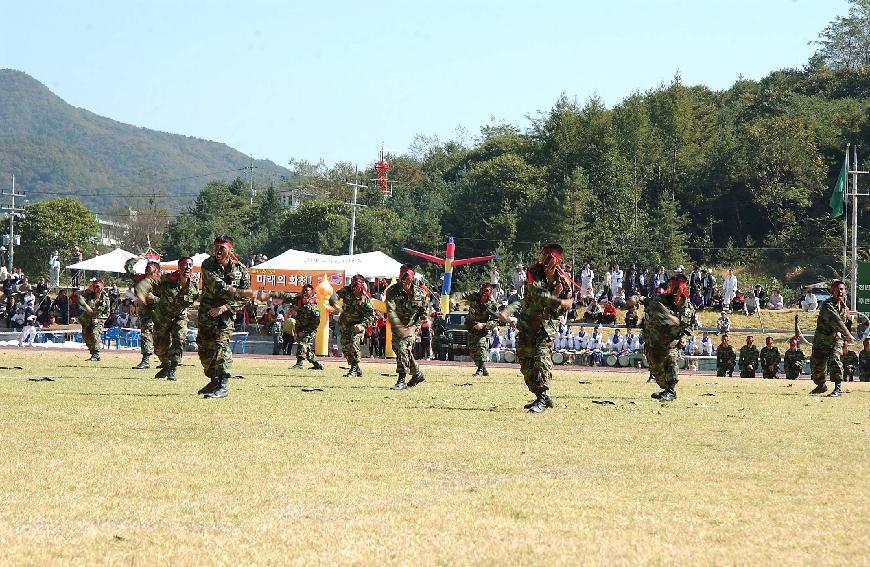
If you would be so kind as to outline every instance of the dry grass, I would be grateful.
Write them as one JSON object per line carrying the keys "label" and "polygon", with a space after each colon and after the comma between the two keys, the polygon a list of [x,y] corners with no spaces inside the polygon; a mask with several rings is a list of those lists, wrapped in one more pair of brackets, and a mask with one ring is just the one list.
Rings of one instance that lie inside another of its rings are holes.
{"label": "dry grass", "polygon": [[[519,409],[529,397],[516,370],[495,370],[489,379],[470,378],[470,368],[430,367],[426,382],[410,392],[392,392],[388,365],[364,365],[364,379],[342,379],[334,363],[322,374],[287,370],[291,361],[237,360],[230,399],[209,402],[193,394],[204,381],[190,356],[177,383],[159,382],[129,368],[135,357],[109,354],[98,367],[84,365],[82,353],[30,353],[0,349],[0,367],[23,366],[23,370],[0,370],[0,554],[3,564],[520,564],[867,564],[870,553],[870,461],[867,457],[870,384],[848,383],[840,400],[807,396],[808,383],[685,376],[673,404],[651,401],[643,373],[557,372],[552,391],[558,408],[538,417]],[[41,375],[55,376],[55,382],[27,381]],[[320,386],[320,392],[302,392],[305,386]],[[605,398],[616,405],[592,403]]]}

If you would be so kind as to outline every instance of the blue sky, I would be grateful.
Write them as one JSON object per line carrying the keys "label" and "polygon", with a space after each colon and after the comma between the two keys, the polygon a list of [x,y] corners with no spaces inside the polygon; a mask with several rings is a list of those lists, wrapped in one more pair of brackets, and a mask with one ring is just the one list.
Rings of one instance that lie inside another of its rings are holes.
{"label": "blue sky", "polygon": [[285,165],[290,158],[368,164],[374,161],[381,142],[396,153],[406,152],[416,134],[434,135],[444,140],[456,137],[457,127],[465,128],[469,142],[491,119],[527,127],[527,116],[549,109],[562,92],[583,102],[596,93],[611,107],[632,92],[653,88],[680,73],[685,84],[704,84],[716,89],[728,88],[738,76],[757,79],[776,69],[802,66],[816,49],[809,44],[832,18],[848,13],[847,0],[648,0],[548,2],[488,1],[281,2],[277,1],[70,1],[7,2],[2,10],[3,27],[0,36],[0,67],[24,70],[71,104],[126,123],[223,142],[241,151]]}

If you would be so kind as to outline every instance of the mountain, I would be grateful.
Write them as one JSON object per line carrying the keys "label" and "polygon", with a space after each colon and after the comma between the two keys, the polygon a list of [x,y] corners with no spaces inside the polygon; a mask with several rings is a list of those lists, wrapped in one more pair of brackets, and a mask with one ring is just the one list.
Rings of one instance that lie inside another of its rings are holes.
{"label": "mountain", "polygon": [[[0,68],[0,186],[8,191],[12,173],[16,178],[16,189],[27,193],[27,199],[38,200],[63,195],[74,195],[92,209],[106,209],[114,206],[132,204],[128,195],[137,196],[156,194],[165,198],[164,202],[174,207],[191,202],[206,182],[217,179],[231,180],[248,174],[243,169],[251,163],[248,156],[224,144],[182,135],[161,132],[122,123],[70,105],[50,91],[46,86],[23,72]],[[267,160],[255,160],[255,181],[291,176],[290,171]]]}

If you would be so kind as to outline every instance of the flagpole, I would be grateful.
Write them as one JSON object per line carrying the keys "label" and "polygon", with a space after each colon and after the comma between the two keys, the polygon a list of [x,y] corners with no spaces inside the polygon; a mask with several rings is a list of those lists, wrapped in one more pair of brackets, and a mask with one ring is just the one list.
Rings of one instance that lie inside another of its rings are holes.
{"label": "flagpole", "polygon": [[851,310],[856,312],[857,300],[857,242],[858,224],[857,217],[857,174],[858,176],[857,144],[853,147],[852,182],[852,242],[851,259],[852,263],[851,268]]}
{"label": "flagpole", "polygon": [[[846,194],[848,191],[848,173],[846,172],[845,186],[843,194],[843,228],[844,232],[843,251],[843,267],[842,276],[845,280],[847,276],[847,264],[848,232],[848,216],[846,213],[846,207],[847,203],[846,198]],[[844,169],[847,172],[849,171],[849,151],[852,144],[848,143],[847,144]]]}

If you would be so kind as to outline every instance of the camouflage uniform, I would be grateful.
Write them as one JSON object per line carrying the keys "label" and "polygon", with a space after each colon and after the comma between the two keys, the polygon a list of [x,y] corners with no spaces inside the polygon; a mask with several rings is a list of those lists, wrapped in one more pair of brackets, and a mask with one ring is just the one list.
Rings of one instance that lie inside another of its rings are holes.
{"label": "camouflage uniform", "polygon": [[[479,368],[488,360],[491,330],[498,326],[498,317],[499,305],[491,298],[485,302],[481,302],[481,294],[478,290],[462,294],[462,299],[466,300],[470,306],[465,322],[468,333],[467,340],[467,345],[470,355]],[[473,328],[474,323],[484,323],[484,328],[479,330]]]}
{"label": "camouflage uniform", "polygon": [[172,274],[164,274],[155,286],[153,292],[158,298],[152,312],[154,324],[155,351],[161,363],[178,366],[181,362],[187,335],[187,310],[200,297],[201,293],[196,282],[191,277],[186,285],[182,286],[176,272]]}
{"label": "camouflage uniform", "polygon": [[397,362],[397,372],[401,378],[407,375],[414,377],[419,375],[420,371],[413,354],[416,332],[408,336],[399,338],[398,334],[404,330],[412,327],[416,327],[427,319],[429,299],[425,291],[413,281],[411,285],[410,294],[405,292],[400,281],[388,287],[385,293],[385,300],[388,320],[391,326],[393,339],[393,349],[396,354]]}
{"label": "camouflage uniform", "polygon": [[126,261],[124,267],[127,274],[132,278],[134,285],[134,289],[138,297],[140,295],[146,299],[146,304],[141,304],[137,299],[136,303],[137,309],[137,313],[140,323],[140,350],[143,357],[150,357],[154,352],[154,343],[153,345],[154,334],[153,311],[156,301],[149,298],[155,284],[155,281],[150,278],[140,274],[136,274],[134,267],[140,258],[132,257]]}
{"label": "camouflage uniform", "polygon": [[[375,320],[374,308],[369,298],[364,294],[360,299],[353,295],[352,286],[347,285],[336,292],[330,299],[330,304],[333,308],[337,308],[337,299],[343,300],[343,305],[337,324],[339,330],[342,349],[348,363],[353,367],[358,366],[361,355],[361,343],[364,337],[365,329]],[[362,330],[358,332],[353,329],[354,325],[360,325]]]}
{"label": "camouflage uniform", "polygon": [[782,357],[777,347],[768,347],[766,346],[761,349],[759,356],[761,362],[763,374],[763,378],[768,379],[774,379],[777,377],[778,367]]}
{"label": "camouflage uniform", "polygon": [[234,309],[231,308],[216,318],[208,316],[209,309],[226,305],[237,308],[241,306],[238,290],[250,289],[250,277],[246,268],[235,259],[231,259],[225,269],[212,255],[201,264],[202,290],[197,320],[198,332],[197,336],[198,354],[206,376],[216,383],[221,380],[228,380],[232,362],[232,353],[230,345],[230,338],[233,331]]}
{"label": "camouflage uniform", "polygon": [[98,354],[101,346],[100,335],[104,323],[110,312],[110,301],[107,293],[104,291],[98,300],[94,291],[86,289],[78,293],[80,304],[86,305],[92,309],[94,313],[88,313],[86,310],[82,309],[78,318],[79,322],[82,326],[82,334],[83,340],[92,355]]}
{"label": "camouflage uniform", "polygon": [[510,314],[520,309],[517,325],[518,329],[516,345],[517,356],[527,389],[536,394],[548,391],[551,376],[552,361],[551,356],[553,344],[558,332],[558,317],[565,312],[561,305],[561,300],[571,297],[571,284],[564,285],[561,294],[557,295],[555,291],[555,285],[548,283],[543,266],[535,265],[529,271],[530,279],[525,284],[523,300],[510,305],[507,310]]}
{"label": "camouflage uniform", "polygon": [[800,376],[803,368],[803,363],[805,359],[805,355],[801,349],[799,348],[794,350],[790,349],[786,350],[783,356],[786,379],[795,380]]}
{"label": "camouflage uniform", "polygon": [[716,353],[717,359],[717,376],[722,377],[727,376],[732,376],[736,363],[736,354],[732,346],[729,344],[725,346],[720,346]]}
{"label": "camouflage uniform", "polygon": [[859,380],[862,382],[870,382],[870,350],[862,350],[859,354],[858,370],[859,372]]}
{"label": "camouflage uniform", "polygon": [[[648,361],[651,373],[659,387],[665,390],[672,389],[678,383],[678,359],[683,337],[691,336],[691,330],[694,323],[695,310],[690,300],[686,299],[682,307],[677,307],[672,293],[664,293],[651,298],[634,297],[634,301],[645,304],[645,311],[642,329],[644,344],[644,351]],[[675,316],[679,321],[678,325],[670,325],[668,316]]]}
{"label": "camouflage uniform", "polygon": [[[273,293],[272,296],[285,300],[294,305],[296,313],[295,333],[297,344],[297,366],[301,367],[305,359],[316,367],[320,366],[314,350],[314,338],[320,322],[320,310],[313,300],[300,306],[301,293]],[[312,296],[314,300],[317,296]]]}
{"label": "camouflage uniform", "polygon": [[754,345],[745,345],[739,350],[740,360],[740,378],[754,378],[759,362],[759,352],[757,347]]}
{"label": "camouflage uniform", "polygon": [[848,382],[849,381],[854,381],[854,377],[859,364],[858,355],[853,351],[850,350],[841,356],[844,369],[844,374]]}
{"label": "camouflage uniform", "polygon": [[821,304],[819,311],[810,359],[812,371],[812,380],[818,386],[824,386],[827,378],[826,374],[830,372],[831,381],[837,384],[842,381],[843,373],[843,365],[841,355],[843,341],[839,334],[845,327],[843,320],[845,313],[845,308],[838,305],[832,297]]}

